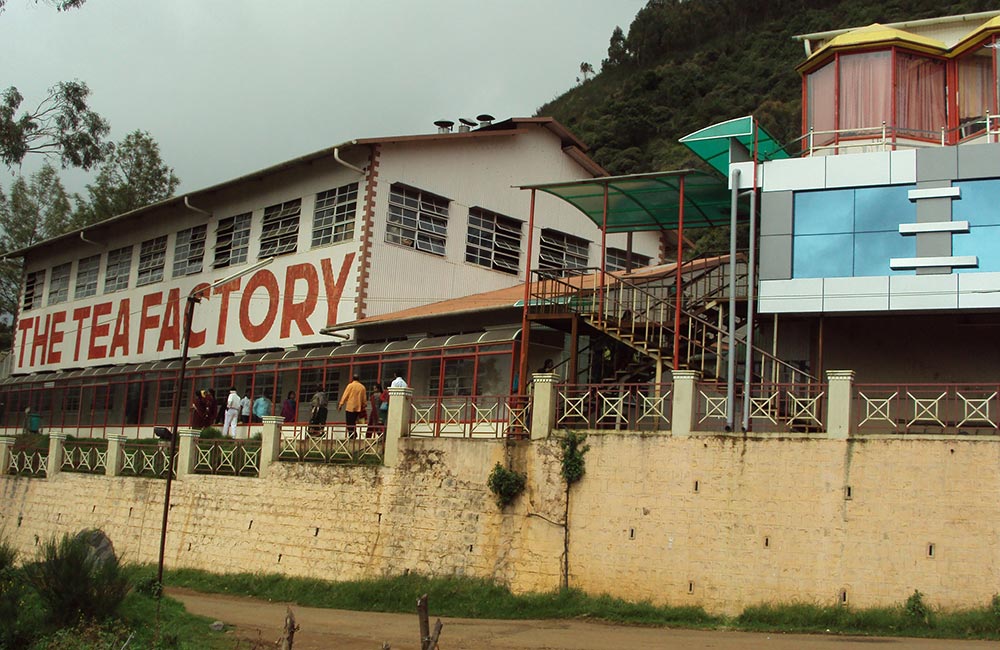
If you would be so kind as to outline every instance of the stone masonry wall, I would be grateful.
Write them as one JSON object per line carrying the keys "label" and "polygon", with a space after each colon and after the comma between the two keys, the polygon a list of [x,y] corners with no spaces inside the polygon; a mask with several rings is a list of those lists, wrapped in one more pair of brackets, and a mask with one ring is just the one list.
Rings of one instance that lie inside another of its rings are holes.
{"label": "stone masonry wall", "polygon": [[[768,601],[839,602],[843,593],[854,606],[899,603],[917,588],[933,603],[951,607],[982,604],[1000,590],[1000,471],[1000,440],[978,438],[926,439],[900,438],[846,440],[765,437],[592,434],[586,476],[570,493],[570,585],[592,592],[673,604],[701,604],[711,611],[735,612],[747,604]],[[396,468],[323,466],[280,462],[267,479],[196,476],[174,482],[166,558],[167,567],[193,567],[217,572],[262,571],[340,580],[415,572],[492,578],[521,591],[547,591],[559,586],[564,489],[559,474],[558,446],[554,440],[516,443],[439,439],[404,439]],[[0,530],[30,558],[39,540],[91,526],[105,529],[127,561],[156,562],[163,495],[163,481],[61,473],[50,479],[0,478]],[[515,468],[529,474],[527,493],[501,514],[485,484],[491,468],[508,455]]]}

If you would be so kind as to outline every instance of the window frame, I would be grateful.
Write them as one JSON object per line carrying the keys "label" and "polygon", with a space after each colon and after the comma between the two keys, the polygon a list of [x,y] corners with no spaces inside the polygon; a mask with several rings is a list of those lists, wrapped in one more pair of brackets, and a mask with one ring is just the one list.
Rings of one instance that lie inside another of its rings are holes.
{"label": "window frame", "polygon": [[[93,296],[97,294],[99,279],[101,260],[101,254],[97,254],[80,259],[77,264],[76,280],[74,284],[74,299],[80,299]],[[90,262],[93,262],[93,268],[90,268]],[[86,284],[82,284],[85,280]]]}
{"label": "window frame", "polygon": [[[178,231],[175,238],[174,255],[172,273],[172,278],[181,277],[202,272],[204,268],[204,261],[207,238],[207,224],[202,224]],[[200,231],[200,239],[196,237],[196,231]]]}
{"label": "window frame", "polygon": [[[629,253],[627,250],[614,247],[606,247],[605,252],[605,270],[613,272],[625,272]],[[650,256],[644,255],[631,251],[631,268],[634,269],[649,266],[652,260]]]}
{"label": "window frame", "polygon": [[385,242],[391,243],[441,257],[447,257],[447,232],[451,200],[436,194],[400,183],[393,183],[390,187],[390,192],[387,212]]}
{"label": "window frame", "polygon": [[[130,245],[109,251],[106,264],[105,271],[104,293],[111,293],[128,289],[131,271],[132,253],[135,245]],[[125,273],[121,273],[124,268]]]}
{"label": "window frame", "polygon": [[357,198],[359,190],[359,182],[354,182],[324,191],[316,194],[314,206],[311,244],[312,248],[353,240],[356,221],[357,207]]}
{"label": "window frame", "polygon": [[163,235],[142,242],[140,246],[137,274],[137,287],[152,284],[163,280],[166,260],[167,236]]}
{"label": "window frame", "polygon": [[[248,258],[250,234],[252,219],[252,212],[246,212],[219,220],[216,230],[216,239],[213,251],[213,269],[225,268],[246,262]],[[222,254],[226,254],[223,260]]]}
{"label": "window frame", "polygon": [[[49,289],[47,303],[49,306],[63,303],[68,301],[69,297],[69,291],[70,279],[72,275],[72,261],[53,267],[51,273],[49,284]],[[62,282],[63,286],[57,286],[57,281]]]}
{"label": "window frame", "polygon": [[[539,236],[539,252],[538,269],[557,270],[582,269],[589,267],[589,247],[591,242],[583,238],[553,229],[543,229]],[[570,244],[583,251],[573,251],[569,249]],[[554,259],[553,253],[560,253],[560,260]],[[575,260],[581,264],[572,264],[566,263]]]}
{"label": "window frame", "polygon": [[37,271],[25,274],[24,285],[24,290],[21,303],[23,312],[41,307],[44,295],[46,270],[42,269]]}
{"label": "window frame", "polygon": [[[521,242],[523,222],[499,213],[476,206],[469,209],[466,243],[465,261],[475,265],[508,274],[516,275],[520,274],[521,250]],[[516,228],[516,238],[513,234]]]}
{"label": "window frame", "polygon": [[264,209],[258,259],[263,259],[297,252],[298,238],[301,216],[301,197],[269,206]]}

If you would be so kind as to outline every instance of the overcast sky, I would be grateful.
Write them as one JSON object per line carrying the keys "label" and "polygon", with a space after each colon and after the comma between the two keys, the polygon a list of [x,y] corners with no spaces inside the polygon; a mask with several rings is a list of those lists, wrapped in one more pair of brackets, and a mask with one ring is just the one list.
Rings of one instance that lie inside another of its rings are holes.
{"label": "overcast sky", "polygon": [[[39,100],[49,86],[70,78],[85,81],[92,91],[91,106],[110,122],[115,142],[137,128],[149,131],[160,144],[163,157],[181,179],[180,191],[194,190],[357,137],[434,132],[433,121],[490,113],[499,119],[532,115],[542,104],[575,85],[582,60],[599,69],[615,25],[626,30],[645,0],[146,0],[90,0],[80,9],[60,13],[36,0],[9,0],[0,18],[0,89],[15,84],[29,103]],[[62,175],[70,191],[81,191],[92,176],[66,171]],[[0,174],[0,187],[9,192],[10,173]],[[35,161],[24,164],[25,175],[38,167]]]}

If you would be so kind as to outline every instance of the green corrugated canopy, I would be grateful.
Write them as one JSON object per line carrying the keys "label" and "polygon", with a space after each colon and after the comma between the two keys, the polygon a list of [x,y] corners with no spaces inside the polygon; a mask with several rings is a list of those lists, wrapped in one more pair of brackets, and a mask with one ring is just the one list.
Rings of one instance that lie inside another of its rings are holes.
{"label": "green corrugated canopy", "polygon": [[[735,139],[752,154],[754,147],[754,134],[755,122],[751,115],[718,123],[704,128],[678,140],[723,175],[728,177],[730,160],[730,139]],[[789,157],[779,142],[758,125],[756,125],[758,160],[771,160]]]}
{"label": "green corrugated canopy", "polygon": [[598,226],[602,228],[605,187],[608,195],[607,233],[658,230],[673,230],[678,228],[682,178],[684,201],[684,228],[696,228],[728,224],[731,197],[725,181],[712,174],[696,170],[681,170],[553,183],[521,186],[522,189],[533,189],[553,195],[575,206]]}

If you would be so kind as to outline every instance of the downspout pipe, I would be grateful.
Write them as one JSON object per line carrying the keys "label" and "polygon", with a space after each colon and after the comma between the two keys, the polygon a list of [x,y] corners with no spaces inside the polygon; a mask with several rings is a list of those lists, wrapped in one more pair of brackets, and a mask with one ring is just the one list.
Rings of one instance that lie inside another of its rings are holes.
{"label": "downspout pipe", "polygon": [[[357,172],[362,175],[366,174],[365,170],[350,163],[344,160],[340,157],[340,146],[333,148],[333,158],[341,165]],[[357,141],[351,141],[348,145],[354,145]]]}
{"label": "downspout pipe", "polygon": [[85,243],[97,246],[102,246],[99,243],[88,239],[85,236],[85,232],[81,230],[79,234],[80,236],[81,241]]}
{"label": "downspout pipe", "polygon": [[212,216],[211,212],[202,209],[192,205],[189,200],[189,196],[185,195],[183,198],[183,202],[186,207],[191,210],[208,216]]}
{"label": "downspout pipe", "polygon": [[746,356],[744,372],[745,376],[743,399],[742,430],[749,431],[752,386],[753,354],[753,335],[755,324],[755,290],[756,276],[755,272],[756,258],[756,245],[757,197],[758,189],[757,185],[758,163],[758,127],[755,117],[752,122],[754,135],[752,191],[750,195],[749,253],[747,277],[747,289]]}
{"label": "downspout pipe", "polygon": [[737,222],[740,178],[741,174],[739,169],[733,169],[731,175],[731,204],[730,227],[728,325],[727,334],[728,339],[727,374],[726,431],[734,431],[735,406],[736,346],[735,342],[736,290]]}

